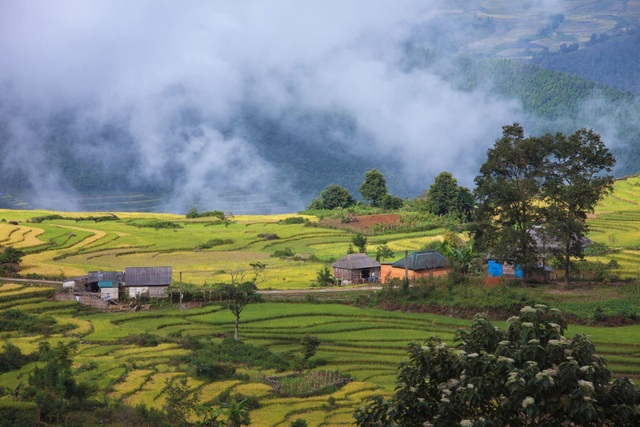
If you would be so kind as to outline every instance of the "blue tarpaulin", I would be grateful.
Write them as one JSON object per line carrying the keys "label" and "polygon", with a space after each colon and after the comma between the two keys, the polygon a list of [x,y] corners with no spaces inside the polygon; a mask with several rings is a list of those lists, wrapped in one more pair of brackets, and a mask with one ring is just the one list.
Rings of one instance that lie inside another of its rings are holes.
{"label": "blue tarpaulin", "polygon": [[489,260],[488,263],[488,275],[492,276],[493,277],[501,277],[503,273],[503,265],[494,260]]}

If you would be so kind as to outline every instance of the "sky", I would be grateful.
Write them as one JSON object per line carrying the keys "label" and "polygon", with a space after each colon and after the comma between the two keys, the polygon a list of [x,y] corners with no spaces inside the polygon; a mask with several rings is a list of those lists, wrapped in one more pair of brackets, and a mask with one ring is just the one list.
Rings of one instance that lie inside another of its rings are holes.
{"label": "sky", "polygon": [[[230,205],[238,194],[250,195],[251,201],[240,209],[269,211],[273,206],[286,211],[300,210],[315,194],[300,194],[250,136],[239,127],[249,105],[253,113],[290,127],[303,126],[295,117],[336,111],[349,117],[356,130],[346,136],[336,129],[334,144],[348,152],[364,152],[376,159],[387,159],[401,166],[407,182],[420,182],[425,189],[439,172],[451,171],[463,185],[471,186],[486,150],[499,136],[503,125],[526,119],[518,102],[495,97],[487,87],[464,92],[437,73],[403,67],[403,45],[432,27],[455,34],[458,30],[441,10],[451,2],[357,0],[353,1],[179,1],[156,0],[66,1],[62,2],[3,0],[0,4],[0,145],[3,151],[0,168],[29,183],[38,207],[74,210],[78,188],[57,161],[59,137],[51,137],[51,124],[63,122],[75,156],[114,173],[114,180],[161,185],[167,192],[163,210],[182,213],[197,203],[210,209]],[[530,1],[544,16],[558,12],[560,1]],[[59,199],[49,195],[64,194],[65,206],[61,208]],[[83,168],[77,164],[64,167]]]}

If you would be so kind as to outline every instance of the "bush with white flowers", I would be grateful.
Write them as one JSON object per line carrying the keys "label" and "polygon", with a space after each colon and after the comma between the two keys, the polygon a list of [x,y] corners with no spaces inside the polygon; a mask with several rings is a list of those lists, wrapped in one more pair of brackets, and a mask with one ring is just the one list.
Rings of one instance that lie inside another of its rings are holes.
{"label": "bush with white flowers", "polygon": [[409,358],[399,366],[396,390],[389,400],[377,395],[354,413],[358,426],[411,426],[415,425],[484,427],[515,426],[621,426],[640,425],[640,396],[638,388],[628,379],[618,379],[614,381],[604,359],[595,353],[595,348],[586,336],[579,334],[570,339],[564,337],[566,323],[558,310],[538,305],[522,308],[520,315],[509,318],[506,332],[494,327],[486,317],[479,315],[475,318],[470,331],[459,330],[456,335],[457,348],[449,347],[433,336],[423,345],[413,341],[408,348]]}

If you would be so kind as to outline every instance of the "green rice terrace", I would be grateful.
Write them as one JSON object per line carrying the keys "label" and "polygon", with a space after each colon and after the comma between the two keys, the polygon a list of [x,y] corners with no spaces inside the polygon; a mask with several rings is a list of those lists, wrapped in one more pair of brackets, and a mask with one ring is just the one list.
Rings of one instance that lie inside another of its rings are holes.
{"label": "green rice terrace", "polygon": [[[388,299],[386,306],[374,295],[396,292],[392,289],[302,293],[306,291],[319,291],[314,284],[318,271],[346,253],[357,225],[364,226],[365,220],[324,227],[330,220],[312,215],[240,216],[226,220],[163,214],[77,213],[0,210],[0,244],[21,249],[25,253],[19,273],[24,281],[6,280],[0,287],[0,330],[4,359],[17,352],[23,356],[17,366],[0,362],[0,413],[32,411],[33,407],[13,400],[14,393],[26,384],[35,367],[44,364],[35,357],[45,340],[53,349],[60,344],[74,344],[72,371],[78,380],[96,385],[95,400],[129,408],[145,408],[149,422],[154,410],[163,411],[171,401],[170,386],[185,378],[185,397],[194,399],[186,417],[193,424],[204,417],[193,409],[241,401],[250,409],[251,426],[288,426],[301,418],[310,426],[353,425],[353,411],[374,394],[390,395],[395,385],[397,365],[404,359],[409,341],[424,341],[435,334],[452,346],[456,329],[469,327],[473,312],[487,311],[499,317],[498,326],[522,306],[541,303],[560,308],[570,319],[567,337],[580,333],[588,335],[615,375],[640,380],[640,322],[640,286],[638,282],[640,254],[640,177],[631,177],[615,182],[615,192],[604,199],[590,220],[590,239],[602,245],[587,259],[606,263],[614,259],[618,265],[602,279],[577,280],[570,291],[555,283],[485,285],[482,280],[454,287],[441,280],[416,285],[423,302]],[[259,291],[287,291],[295,294],[264,294],[262,302],[248,304],[241,314],[239,332],[242,344],[233,343],[234,315],[218,303],[191,305],[183,308],[165,299],[133,312],[124,301],[120,311],[97,311],[73,301],[54,301],[53,296],[62,285],[36,283],[37,278],[62,279],[97,270],[114,271],[133,266],[172,266],[176,289],[181,271],[185,285],[197,288],[230,281],[230,275],[257,261],[266,264],[265,281],[259,284]],[[396,253],[422,248],[442,239],[446,229],[437,226],[423,227],[389,226],[381,221],[366,227],[370,255],[375,256],[375,247],[386,243]],[[305,336],[315,336],[320,341],[316,351],[305,356],[301,344]],[[605,319],[619,320],[616,327],[604,325]],[[132,425],[113,419],[110,425]],[[307,375],[290,376],[298,371]]]}

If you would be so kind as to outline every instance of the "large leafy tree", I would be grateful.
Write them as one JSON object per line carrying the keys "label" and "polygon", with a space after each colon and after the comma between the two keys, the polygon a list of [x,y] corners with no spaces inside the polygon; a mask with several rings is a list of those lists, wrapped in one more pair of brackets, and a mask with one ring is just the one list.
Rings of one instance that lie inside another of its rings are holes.
{"label": "large leafy tree", "polygon": [[309,207],[311,209],[322,209],[331,210],[339,208],[346,208],[356,203],[349,191],[343,187],[333,184],[329,184],[320,194],[318,198],[312,201]]}
{"label": "large leafy tree", "polygon": [[372,206],[380,206],[384,198],[388,193],[385,176],[375,168],[365,173],[365,178],[359,189],[360,193],[366,201],[370,202]]}
{"label": "large leafy tree", "polygon": [[473,195],[469,189],[465,187],[459,186],[457,181],[451,173],[446,171],[438,174],[426,193],[425,198],[426,203],[430,212],[436,215],[441,216],[451,214],[455,214],[465,219],[469,219],[474,205]]}
{"label": "large leafy tree", "polygon": [[542,216],[540,203],[541,195],[541,184],[546,172],[548,147],[544,144],[549,140],[531,137],[525,138],[523,129],[519,124],[515,124],[503,127],[503,134],[488,151],[487,160],[481,167],[479,176],[475,177],[476,189],[476,197],[479,203],[476,212],[476,226],[474,230],[475,241],[479,248],[489,251],[497,259],[525,266],[533,262],[536,256],[535,242],[530,232],[533,226],[540,223]]}
{"label": "large leafy tree", "polygon": [[436,338],[430,338],[424,346],[414,341],[408,347],[409,359],[400,365],[395,393],[387,401],[377,395],[354,414],[359,426],[456,426],[491,427],[510,426],[623,426],[640,425],[640,394],[635,385],[625,378],[611,382],[611,374],[603,358],[595,353],[595,348],[586,336],[579,334],[570,339],[564,337],[565,323],[559,311],[542,306],[523,308],[519,316],[509,319],[507,331],[497,329],[486,317],[476,316],[470,331],[458,331],[456,338],[460,343],[458,350],[449,347]]}
{"label": "large leafy tree", "polygon": [[556,243],[553,252],[561,260],[565,270],[565,286],[569,286],[569,269],[571,256],[583,258],[584,238],[589,229],[586,221],[587,213],[593,212],[597,203],[612,187],[614,179],[609,173],[616,161],[598,135],[591,130],[581,129],[567,137],[561,133],[545,136],[550,142],[546,144],[551,148],[551,159],[543,186],[545,201],[545,220],[546,235]]}

